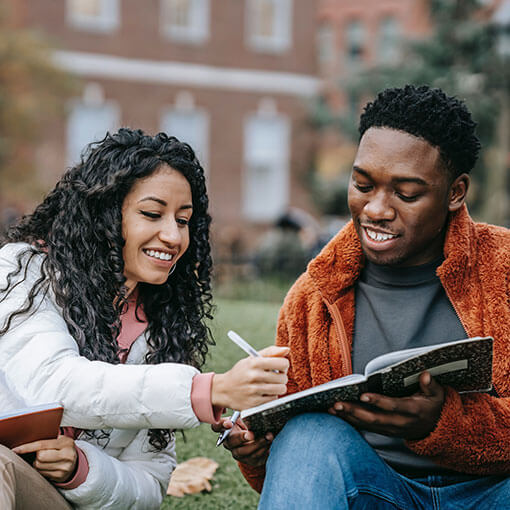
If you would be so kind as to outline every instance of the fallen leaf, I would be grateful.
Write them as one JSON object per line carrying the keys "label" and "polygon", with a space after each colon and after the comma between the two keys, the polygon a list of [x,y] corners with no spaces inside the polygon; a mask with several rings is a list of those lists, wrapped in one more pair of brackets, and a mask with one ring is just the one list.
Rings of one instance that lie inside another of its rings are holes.
{"label": "fallen leaf", "polygon": [[195,457],[177,465],[172,474],[170,482],[166,494],[177,497],[182,497],[186,494],[192,494],[204,491],[210,492],[212,489],[210,482],[219,464],[211,459],[203,457]]}

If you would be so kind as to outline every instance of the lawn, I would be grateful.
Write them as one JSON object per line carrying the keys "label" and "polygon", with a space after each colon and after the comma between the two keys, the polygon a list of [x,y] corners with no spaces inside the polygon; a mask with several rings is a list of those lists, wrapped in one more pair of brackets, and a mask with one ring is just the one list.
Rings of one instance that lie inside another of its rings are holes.
{"label": "lawn", "polygon": [[[203,425],[185,433],[185,438],[178,432],[177,451],[179,463],[194,456],[204,456],[214,459],[220,464],[214,477],[212,492],[186,496],[182,498],[166,498],[160,508],[167,510],[216,510],[228,507],[238,510],[252,510],[258,505],[258,496],[248,485],[240,473],[235,462],[224,448],[215,446],[217,435],[212,432],[209,425]],[[250,301],[221,299],[216,301],[217,310],[211,328],[217,345],[210,349],[211,356],[203,371],[213,370],[217,372],[226,371],[237,361],[245,356],[244,352],[229,340],[225,333],[232,328],[253,345],[256,349],[260,349],[274,342],[277,315],[280,305],[276,303],[266,303]]]}

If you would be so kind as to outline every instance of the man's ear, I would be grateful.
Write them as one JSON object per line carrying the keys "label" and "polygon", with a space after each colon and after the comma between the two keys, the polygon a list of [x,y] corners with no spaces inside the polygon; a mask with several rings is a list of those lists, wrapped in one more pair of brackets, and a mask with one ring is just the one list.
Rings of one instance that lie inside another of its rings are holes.
{"label": "man's ear", "polygon": [[469,186],[470,182],[470,178],[467,174],[463,173],[454,180],[450,187],[449,193],[449,197],[448,206],[450,212],[456,211],[464,204]]}

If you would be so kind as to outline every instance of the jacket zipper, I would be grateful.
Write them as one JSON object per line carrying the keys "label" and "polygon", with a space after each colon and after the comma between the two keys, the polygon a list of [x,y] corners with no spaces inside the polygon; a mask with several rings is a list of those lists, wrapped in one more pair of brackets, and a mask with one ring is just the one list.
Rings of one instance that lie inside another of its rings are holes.
{"label": "jacket zipper", "polygon": [[[440,280],[444,290],[455,312],[457,317],[465,330],[468,337],[471,337],[472,335],[461,318],[457,308],[445,284]],[[499,398],[499,392],[495,385],[494,381],[492,381],[493,389],[496,395],[495,396]]]}
{"label": "jacket zipper", "polygon": [[468,337],[472,336],[468,330],[468,329],[465,324],[461,318],[457,308],[455,304],[450,295],[449,291],[444,283],[440,280],[444,290],[453,308],[456,315],[464,329],[465,330]]}
{"label": "jacket zipper", "polygon": [[328,301],[323,298],[323,302],[324,301],[333,319],[333,323],[339,340],[342,358],[342,362],[343,376],[352,374],[352,363],[350,350],[348,344],[347,336],[340,313],[338,309],[334,304],[330,304]]}

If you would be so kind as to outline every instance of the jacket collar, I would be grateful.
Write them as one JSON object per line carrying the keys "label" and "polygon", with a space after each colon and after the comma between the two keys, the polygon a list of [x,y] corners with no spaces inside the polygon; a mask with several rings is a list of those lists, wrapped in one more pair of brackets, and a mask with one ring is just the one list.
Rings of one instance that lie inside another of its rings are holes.
{"label": "jacket collar", "polygon": [[[309,263],[307,271],[313,282],[325,299],[330,303],[334,303],[344,291],[352,287],[358,278],[364,262],[360,241],[351,220],[323,249],[316,258]],[[438,275],[443,282],[447,277],[451,282],[455,281],[452,277],[459,276],[468,268],[469,260],[473,260],[472,253],[474,249],[474,224],[469,215],[466,205],[463,205],[458,211],[450,215],[444,247],[445,260],[438,270]],[[457,277],[456,281],[458,285],[462,284],[461,279]]]}

